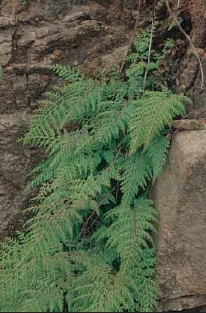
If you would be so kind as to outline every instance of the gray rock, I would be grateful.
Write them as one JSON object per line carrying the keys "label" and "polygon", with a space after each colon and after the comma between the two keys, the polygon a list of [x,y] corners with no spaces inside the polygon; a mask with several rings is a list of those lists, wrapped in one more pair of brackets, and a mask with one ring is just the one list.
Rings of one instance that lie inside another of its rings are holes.
{"label": "gray rock", "polygon": [[25,205],[25,202],[28,196],[24,191],[27,179],[27,175],[33,166],[35,158],[37,161],[36,155],[36,151],[22,146],[22,144],[17,142],[18,138],[23,135],[31,120],[31,116],[27,114],[6,114],[0,116],[0,239],[11,231],[11,225],[13,224],[17,230],[18,224],[21,219],[17,220],[14,225],[14,221]]}
{"label": "gray rock", "polygon": [[30,33],[25,33],[18,42],[19,47],[24,46],[28,46],[26,45],[30,44],[35,41],[36,37],[36,33],[34,32],[28,32]]}
{"label": "gray rock", "polygon": [[52,31],[53,30],[49,28],[51,27],[46,26],[44,27],[37,28],[36,32],[36,36],[38,39],[49,35]]}
{"label": "gray rock", "polygon": [[81,11],[79,12],[75,12],[72,14],[66,15],[63,20],[65,22],[69,23],[79,20],[91,19],[90,12],[88,11]]}
{"label": "gray rock", "polygon": [[2,65],[6,65],[10,60],[12,56],[12,43],[11,41],[7,42],[9,41],[4,41],[4,42],[0,44],[1,61]]}
{"label": "gray rock", "polygon": [[97,6],[94,2],[87,5],[85,1],[76,3],[73,1],[64,0],[58,3],[52,0],[42,1],[27,1],[27,5],[22,3],[16,9],[16,14],[14,17],[14,10],[11,10],[10,0],[5,0],[0,6],[1,10],[0,23],[1,32],[0,39],[0,51],[2,55],[2,62],[4,66],[4,78],[0,85],[0,113],[10,113],[19,110],[32,110],[37,107],[36,100],[40,99],[46,88],[51,86],[56,80],[51,77],[51,71],[44,70],[44,65],[48,66],[52,62],[81,66],[90,75],[96,72],[97,68],[102,67],[109,67],[115,63],[121,62],[122,55],[118,58],[119,54],[115,57],[116,52],[121,51],[129,42],[131,36],[125,35],[127,27],[123,23],[115,29],[112,25],[105,24],[104,17],[107,12],[103,6]]}
{"label": "gray rock", "polygon": [[198,131],[184,131],[176,134],[173,139],[167,165],[163,173],[156,183],[153,190],[153,196],[156,206],[160,213],[161,219],[158,238],[157,276],[157,281],[161,291],[161,297],[160,308],[162,305],[162,310],[178,310],[206,305],[206,218],[206,130]]}
{"label": "gray rock", "polygon": [[[57,82],[57,77],[51,73],[50,66],[51,62],[67,64],[75,64],[80,65],[91,74],[102,64],[106,65],[120,61],[119,54],[115,54],[116,50],[122,52],[122,47],[126,46],[130,38],[124,35],[126,27],[123,22],[116,30],[113,26],[105,24],[104,17],[107,12],[105,8],[94,3],[87,5],[87,1],[57,0],[30,0],[17,2],[17,7],[11,6],[11,0],[3,0],[0,5],[0,49],[4,69],[3,79],[0,83],[0,238],[9,233],[11,223],[15,229],[28,196],[23,192],[27,178],[27,174],[34,165],[34,160],[37,160],[36,151],[32,149],[27,149],[17,142],[18,137],[22,135],[27,127],[29,113],[36,109],[38,100],[42,99],[44,92]],[[101,64],[95,62],[101,56]]]}

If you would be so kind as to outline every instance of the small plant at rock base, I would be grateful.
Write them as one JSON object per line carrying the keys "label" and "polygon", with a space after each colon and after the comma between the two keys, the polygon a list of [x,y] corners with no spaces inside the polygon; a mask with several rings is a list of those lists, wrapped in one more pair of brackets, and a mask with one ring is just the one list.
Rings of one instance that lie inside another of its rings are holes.
{"label": "small plant at rock base", "polygon": [[[81,312],[87,311],[92,312],[147,312],[155,310],[157,295],[157,288],[155,284],[155,251],[154,238],[158,222],[158,214],[152,201],[147,198],[149,183],[155,180],[164,167],[169,143],[164,134],[165,127],[170,127],[174,116],[184,114],[184,102],[189,101],[185,96],[172,94],[169,90],[160,88],[155,82],[156,65],[150,67],[146,92],[142,90],[144,72],[142,64],[147,56],[147,36],[141,40],[141,49],[128,58],[127,78],[124,82],[117,77],[112,77],[109,82],[88,78],[70,67],[52,66],[53,71],[65,80],[65,85],[50,92],[48,101],[44,107],[40,109],[23,141],[34,146],[44,148],[48,155],[47,160],[33,170],[34,177],[30,185],[31,188],[39,187],[39,192],[35,199],[35,205],[28,209],[34,216],[26,223],[27,231],[15,240],[10,239],[2,244],[0,259],[0,285],[1,289],[0,304],[0,311]],[[154,51],[154,56],[158,61],[158,54]]]}

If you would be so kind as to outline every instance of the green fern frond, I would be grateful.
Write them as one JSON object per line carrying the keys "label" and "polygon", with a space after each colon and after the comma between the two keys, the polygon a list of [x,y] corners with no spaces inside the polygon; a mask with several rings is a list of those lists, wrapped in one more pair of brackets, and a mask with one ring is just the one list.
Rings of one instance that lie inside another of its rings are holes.
{"label": "green fern frond", "polygon": [[[100,233],[99,240],[107,240],[106,245],[109,249],[115,248],[121,261],[121,265],[119,270],[115,275],[124,283],[126,295],[126,301],[122,298],[122,309],[127,310],[135,310],[133,306],[135,302],[139,304],[139,310],[143,310],[147,305],[147,309],[155,308],[157,296],[154,278],[155,251],[153,248],[154,244],[153,239],[153,235],[156,231],[156,227],[154,225],[158,223],[158,214],[154,207],[153,201],[142,198],[136,201],[133,208],[128,208],[122,213],[120,206],[112,210],[106,215],[106,219],[115,220],[110,227],[106,228]],[[120,292],[114,283],[112,286],[115,293]],[[146,299],[150,291],[152,293],[152,297]],[[129,299],[134,299],[130,301],[128,304]],[[133,276],[135,272],[135,277]]]}
{"label": "green fern frond", "polygon": [[134,114],[132,118],[129,126],[129,130],[131,138],[130,155],[134,154],[138,148],[142,146],[147,147],[155,137],[160,135],[162,131],[165,127],[171,127],[174,116],[183,115],[185,111],[183,104],[189,101],[187,97],[170,93],[171,92],[150,92],[145,93],[144,97],[135,101],[136,107]]}
{"label": "green fern frond", "polygon": [[150,159],[140,151],[138,151],[133,155],[127,159],[126,159],[124,167],[124,172],[122,176],[121,189],[123,193],[121,207],[122,205],[122,209],[126,209],[132,205],[140,189],[144,189],[146,187],[149,180],[152,176],[152,168],[150,163]]}
{"label": "green fern frond", "polygon": [[51,70],[55,73],[60,77],[64,78],[66,81],[71,82],[80,81],[84,79],[85,77],[83,73],[78,71],[75,69],[71,67],[66,66],[62,66],[56,64],[51,66]]}
{"label": "green fern frond", "polygon": [[138,246],[148,248],[148,244],[154,246],[152,234],[156,233],[156,227],[154,226],[158,224],[158,214],[156,210],[152,201],[144,198],[140,198],[134,202],[134,208],[128,208],[122,213],[121,207],[117,207],[109,212],[106,217],[107,219],[112,217],[115,218],[115,222],[107,229],[103,235],[104,237],[109,238],[107,244],[110,248],[115,247],[118,253],[123,260],[129,258],[130,253],[132,253],[132,247]]}
{"label": "green fern frond", "polygon": [[169,140],[164,136],[160,136],[155,138],[154,138],[149,147],[144,153],[146,153],[149,158],[150,158],[151,162],[153,181],[159,176],[163,169],[166,162],[167,152],[169,148],[170,144]]}

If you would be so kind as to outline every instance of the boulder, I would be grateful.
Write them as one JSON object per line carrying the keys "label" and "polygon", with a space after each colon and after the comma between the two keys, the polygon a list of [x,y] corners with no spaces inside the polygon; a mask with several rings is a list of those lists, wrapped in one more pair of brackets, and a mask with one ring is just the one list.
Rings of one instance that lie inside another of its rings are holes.
{"label": "boulder", "polygon": [[178,132],[173,138],[166,168],[155,184],[152,192],[152,196],[159,211],[161,219],[157,241],[158,247],[157,265],[156,278],[161,292],[159,306],[160,311],[179,310],[203,306],[206,305],[206,130],[199,130],[197,131],[186,131]]}

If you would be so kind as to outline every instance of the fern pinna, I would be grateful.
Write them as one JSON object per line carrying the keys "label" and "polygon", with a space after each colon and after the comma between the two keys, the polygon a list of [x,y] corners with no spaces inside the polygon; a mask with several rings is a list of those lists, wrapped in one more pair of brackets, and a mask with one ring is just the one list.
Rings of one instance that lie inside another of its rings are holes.
{"label": "fern pinna", "polygon": [[127,78],[124,82],[114,75],[109,81],[87,78],[81,73],[68,67],[52,66],[53,71],[65,80],[65,86],[54,89],[49,95],[49,100],[38,112],[29,131],[24,138],[24,143],[44,148],[48,156],[46,160],[33,171],[34,178],[29,187],[39,189],[34,206],[28,209],[32,216],[25,225],[26,232],[18,234],[17,239],[9,239],[1,246],[0,259],[0,311],[55,312],[85,312],[147,312],[154,311],[157,297],[157,289],[155,285],[155,252],[154,237],[158,222],[158,214],[152,201],[147,198],[149,182],[155,180],[164,166],[169,143],[164,130],[171,126],[173,118],[184,113],[183,103],[189,100],[181,95],[176,95],[155,83],[155,76],[159,66],[156,52],[152,51],[153,67],[148,76],[147,92],[142,90],[143,76],[147,64],[145,56],[149,42],[147,35],[142,45],[137,45],[136,50],[128,59]]}

